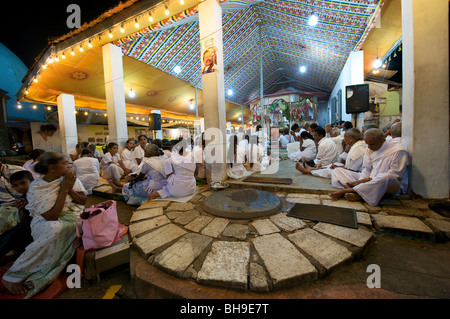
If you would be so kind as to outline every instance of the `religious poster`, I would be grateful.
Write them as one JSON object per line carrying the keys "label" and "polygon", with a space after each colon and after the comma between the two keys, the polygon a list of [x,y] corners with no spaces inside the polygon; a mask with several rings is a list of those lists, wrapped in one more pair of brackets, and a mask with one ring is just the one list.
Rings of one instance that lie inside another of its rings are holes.
{"label": "religious poster", "polygon": [[201,62],[202,60],[202,74],[204,74],[213,73],[217,71],[217,48],[215,47],[208,47],[207,49],[203,51],[202,57]]}

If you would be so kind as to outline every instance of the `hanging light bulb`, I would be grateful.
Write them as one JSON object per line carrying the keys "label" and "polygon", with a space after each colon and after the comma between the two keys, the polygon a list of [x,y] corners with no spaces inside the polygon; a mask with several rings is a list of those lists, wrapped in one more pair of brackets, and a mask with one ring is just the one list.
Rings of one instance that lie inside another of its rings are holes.
{"label": "hanging light bulb", "polygon": [[36,84],[38,81],[38,79],[36,78],[33,80]]}
{"label": "hanging light bulb", "polygon": [[238,117],[238,121],[241,121],[243,119],[240,117]]}
{"label": "hanging light bulb", "polygon": [[170,12],[169,11],[166,5],[165,10],[165,15],[169,15]]}
{"label": "hanging light bulb", "polygon": [[228,89],[227,93],[229,97],[230,96],[233,95],[233,90],[232,89]]}
{"label": "hanging light bulb", "polygon": [[397,53],[395,51],[393,56],[394,58],[397,57]]}
{"label": "hanging light bulb", "polygon": [[25,94],[28,94],[30,92],[27,90],[25,90]]}
{"label": "hanging light bulb", "polygon": [[37,105],[33,105],[32,107],[33,109],[37,109]]}
{"label": "hanging light bulb", "polygon": [[150,12],[149,14],[149,18],[148,18],[151,23],[153,20],[153,18]]}
{"label": "hanging light bulb", "polygon": [[43,69],[46,69],[47,67],[47,65],[43,65]]}
{"label": "hanging light bulb", "polygon": [[71,53],[71,55],[74,56],[75,54],[74,50],[72,48]]}
{"label": "hanging light bulb", "polygon": [[402,46],[399,46],[398,50],[399,52],[402,51]]}
{"label": "hanging light bulb", "polygon": [[106,114],[105,112],[104,117],[107,117],[107,113]]}
{"label": "hanging light bulb", "polygon": [[80,46],[79,51],[82,52],[84,51],[81,45]]}
{"label": "hanging light bulb", "polygon": [[108,36],[110,37],[108,38],[112,38],[113,36],[112,32],[111,31],[110,29]]}
{"label": "hanging light bulb", "polygon": [[65,59],[66,57],[64,53],[63,53],[61,57],[63,58],[61,59]]}
{"label": "hanging light bulb", "polygon": [[373,63],[373,67],[376,69],[380,68],[382,65],[382,61],[378,58],[378,54],[376,57],[376,59]]}
{"label": "hanging light bulb", "polygon": [[22,106],[19,102],[19,104],[17,104],[17,108],[20,109],[22,108]]}
{"label": "hanging light bulb", "polygon": [[47,108],[48,111],[51,111],[51,107],[49,105]]}
{"label": "hanging light bulb", "polygon": [[190,109],[193,110],[195,109],[195,105],[191,102],[189,106]]}
{"label": "hanging light bulb", "polygon": [[299,70],[300,70],[301,73],[305,73],[306,71],[306,66],[301,66]]}
{"label": "hanging light bulb", "polygon": [[181,72],[181,68],[179,66],[175,66],[174,68],[174,72],[177,74]]}
{"label": "hanging light bulb", "polygon": [[180,4],[183,5],[184,4],[184,0],[180,0]]}
{"label": "hanging light bulb", "polygon": [[139,28],[139,25],[136,18],[135,21],[135,27],[138,28]]}
{"label": "hanging light bulb", "polygon": [[133,120],[133,116],[131,116],[130,119]]}
{"label": "hanging light bulb", "polygon": [[131,88],[128,94],[130,98],[134,98],[135,97],[135,93]]}
{"label": "hanging light bulb", "polygon": [[91,40],[89,40],[88,43],[88,47],[91,48],[92,48]]}
{"label": "hanging light bulb", "polygon": [[56,54],[55,59],[56,60],[54,61],[59,62],[59,58]]}

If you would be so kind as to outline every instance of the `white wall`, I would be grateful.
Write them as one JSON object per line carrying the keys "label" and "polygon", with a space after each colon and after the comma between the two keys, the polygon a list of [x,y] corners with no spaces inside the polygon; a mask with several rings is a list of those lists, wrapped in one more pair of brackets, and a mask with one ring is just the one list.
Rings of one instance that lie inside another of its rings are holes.
{"label": "white wall", "polygon": [[328,103],[328,112],[329,114],[328,119],[330,122],[331,114],[330,115],[331,107],[331,99],[335,97],[337,98],[339,89],[343,90],[342,91],[342,98],[341,102],[342,108],[341,107],[342,120],[354,122],[352,119],[352,114],[348,114],[345,112],[346,108],[346,101],[345,90],[346,86],[353,85],[364,84],[364,51],[358,51],[356,52],[351,52],[345,64],[333,90],[330,96]]}

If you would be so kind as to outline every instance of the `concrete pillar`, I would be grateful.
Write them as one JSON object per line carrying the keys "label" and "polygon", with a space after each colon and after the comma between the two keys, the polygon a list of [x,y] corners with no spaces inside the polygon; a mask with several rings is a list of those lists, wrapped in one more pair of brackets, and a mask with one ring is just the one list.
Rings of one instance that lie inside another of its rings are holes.
{"label": "concrete pillar", "polygon": [[[161,130],[157,130],[155,131],[156,139],[161,139],[162,141],[162,128]],[[152,109],[151,114],[161,114],[161,111],[159,110],[153,110]]]}
{"label": "concrete pillar", "polygon": [[119,149],[125,148],[126,141],[128,138],[128,133],[126,115],[125,90],[123,75],[122,50],[118,47],[111,44],[107,44],[103,46],[103,65],[104,69],[105,91],[107,107],[109,134],[109,141],[114,142],[119,144]]}
{"label": "concrete pillar", "polygon": [[73,95],[66,94],[62,94],[57,97],[57,103],[59,124],[61,143],[61,150],[63,154],[68,155],[70,150],[74,149],[78,142],[77,129],[77,125],[75,111],[75,104]]}
{"label": "concrete pillar", "polygon": [[403,56],[402,129],[402,143],[407,147],[412,159],[410,170],[410,186],[412,191],[427,198],[446,198],[449,194],[449,156],[448,152],[449,142],[449,20],[449,0],[402,0],[402,51]]}
{"label": "concrete pillar", "polygon": [[[202,74],[204,121],[206,130],[205,134],[206,144],[208,148],[214,147],[214,163],[207,164],[213,156],[205,149],[207,176],[208,182],[223,181],[227,179],[226,148],[226,117],[225,104],[224,81],[223,52],[222,27],[222,11],[220,6],[216,0],[207,0],[198,4],[200,42],[202,65]],[[204,68],[205,66],[203,58],[205,51],[211,54],[208,49],[213,50],[215,57],[213,60],[215,63],[213,72],[206,73]],[[209,137],[212,128],[215,132],[213,138]]]}

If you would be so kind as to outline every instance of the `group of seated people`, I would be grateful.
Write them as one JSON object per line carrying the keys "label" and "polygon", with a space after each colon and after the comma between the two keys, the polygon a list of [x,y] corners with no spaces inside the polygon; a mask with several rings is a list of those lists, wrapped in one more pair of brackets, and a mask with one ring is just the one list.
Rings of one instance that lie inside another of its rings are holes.
{"label": "group of seated people", "polygon": [[[384,196],[388,194],[407,193],[408,183],[407,167],[409,162],[409,154],[406,148],[401,144],[401,120],[395,120],[384,132],[373,124],[365,124],[361,130],[352,127],[351,123],[344,124],[338,129],[341,133],[332,131],[337,130],[330,125],[326,129],[316,126],[313,130],[312,136],[315,146],[308,150],[304,143],[311,138],[308,133],[302,132],[296,141],[300,141],[300,151],[290,155],[290,159],[296,162],[295,166],[297,170],[303,173],[330,179],[332,186],[341,189],[330,194],[331,199],[336,200],[343,197],[351,201],[363,201],[372,206],[377,206]],[[342,143],[335,139],[338,134],[343,136]]]}

